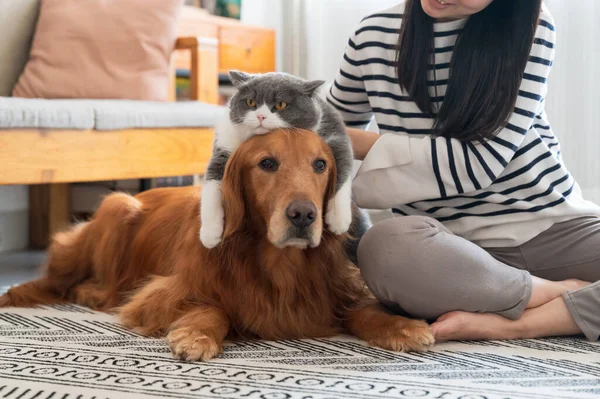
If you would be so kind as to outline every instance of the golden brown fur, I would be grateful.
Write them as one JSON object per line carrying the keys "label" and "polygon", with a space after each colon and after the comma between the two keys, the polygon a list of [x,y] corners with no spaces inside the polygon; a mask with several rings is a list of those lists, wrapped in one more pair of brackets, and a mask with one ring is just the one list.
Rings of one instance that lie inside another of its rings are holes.
{"label": "golden brown fur", "polygon": [[[0,306],[21,306],[70,301],[104,311],[116,309],[125,325],[146,335],[166,336],[175,356],[188,360],[209,359],[220,353],[224,337],[237,335],[248,338],[285,339],[328,336],[344,330],[375,345],[394,350],[423,350],[434,342],[427,323],[387,314],[376,302],[366,288],[357,268],[347,260],[343,248],[343,238],[323,231],[322,212],[333,192],[335,177],[335,164],[328,146],[314,133],[297,131],[279,131],[247,140],[230,158],[223,181],[223,195],[226,215],[224,242],[211,251],[201,245],[197,236],[199,228],[199,193],[197,187],[149,190],[134,197],[120,193],[107,196],[90,222],[79,224],[54,237],[44,277],[13,288],[0,299]],[[312,201],[319,215],[311,227],[310,233],[316,247],[298,244],[298,240],[286,240],[291,230],[285,215],[287,205],[295,200]],[[266,172],[257,166],[264,157],[272,157],[282,162],[276,172]],[[324,173],[314,173],[314,159],[324,159],[328,166]]]}

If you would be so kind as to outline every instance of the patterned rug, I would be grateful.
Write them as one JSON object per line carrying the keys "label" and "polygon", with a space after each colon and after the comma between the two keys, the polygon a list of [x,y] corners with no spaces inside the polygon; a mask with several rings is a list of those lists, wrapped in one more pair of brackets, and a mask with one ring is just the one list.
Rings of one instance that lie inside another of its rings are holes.
{"label": "patterned rug", "polygon": [[440,344],[431,352],[419,354],[399,354],[368,347],[350,337],[284,342],[249,342],[228,344],[221,358],[205,363],[186,363],[173,360],[164,341],[141,337],[122,328],[113,317],[74,306],[57,306],[50,308],[28,309],[3,309],[0,313],[0,398],[17,399],[192,398],[261,399],[330,399],[428,398],[435,399],[588,398],[600,397],[600,345],[576,338],[477,343]]}

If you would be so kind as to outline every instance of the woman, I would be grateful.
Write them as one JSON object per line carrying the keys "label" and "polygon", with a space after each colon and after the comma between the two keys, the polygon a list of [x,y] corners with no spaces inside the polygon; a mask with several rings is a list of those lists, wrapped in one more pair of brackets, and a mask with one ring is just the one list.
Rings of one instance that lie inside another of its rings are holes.
{"label": "woman", "polygon": [[[553,133],[544,110],[547,87],[546,83],[554,58],[555,31],[552,17],[539,0],[408,0],[394,8],[365,18],[350,40],[339,73],[327,99],[343,114],[357,159],[364,160],[354,183],[354,194],[359,207],[389,209],[402,216],[375,225],[360,242],[359,263],[367,283],[382,302],[399,311],[433,321],[432,328],[438,341],[464,339],[513,339],[585,333],[589,340],[598,340],[600,328],[600,207],[582,199],[579,188],[561,160],[559,143]],[[382,135],[362,131],[374,116]]]}

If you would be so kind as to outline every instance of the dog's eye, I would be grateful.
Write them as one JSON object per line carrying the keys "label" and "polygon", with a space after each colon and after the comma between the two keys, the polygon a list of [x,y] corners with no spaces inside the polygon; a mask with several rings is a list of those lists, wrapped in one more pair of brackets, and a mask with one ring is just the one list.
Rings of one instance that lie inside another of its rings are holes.
{"label": "dog's eye", "polygon": [[271,158],[265,158],[259,163],[259,167],[264,170],[266,171],[273,172],[277,170],[278,169],[278,165],[277,161]]}
{"label": "dog's eye", "polygon": [[315,172],[320,173],[324,172],[327,166],[325,161],[323,160],[317,160],[313,163],[313,167],[315,171]]}
{"label": "dog's eye", "polygon": [[247,106],[251,108],[257,107],[256,106],[256,101],[253,99],[247,99],[246,102]]}
{"label": "dog's eye", "polygon": [[275,108],[279,111],[286,109],[288,105],[286,102],[282,101],[275,104]]}

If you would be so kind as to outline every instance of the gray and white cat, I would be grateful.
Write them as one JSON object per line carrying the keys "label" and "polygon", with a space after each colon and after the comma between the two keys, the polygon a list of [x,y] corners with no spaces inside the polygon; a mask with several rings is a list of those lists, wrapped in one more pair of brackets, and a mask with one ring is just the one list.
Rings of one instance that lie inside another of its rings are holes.
{"label": "gray and white cat", "polygon": [[348,231],[352,221],[351,176],[353,161],[353,153],[351,144],[340,115],[333,107],[318,96],[317,91],[324,83],[323,81],[308,81],[283,73],[273,73],[254,75],[232,70],[229,75],[237,92],[230,100],[228,114],[216,127],[213,154],[208,166],[202,192],[201,215],[202,223],[200,238],[204,246],[211,249],[221,242],[224,226],[224,214],[221,192],[221,183],[227,161],[232,153],[243,142],[254,135],[263,134],[278,128],[300,128],[317,132],[329,144],[335,157],[337,169],[337,184],[334,199],[330,201],[325,214],[325,221],[329,230],[335,234],[342,234]]}

